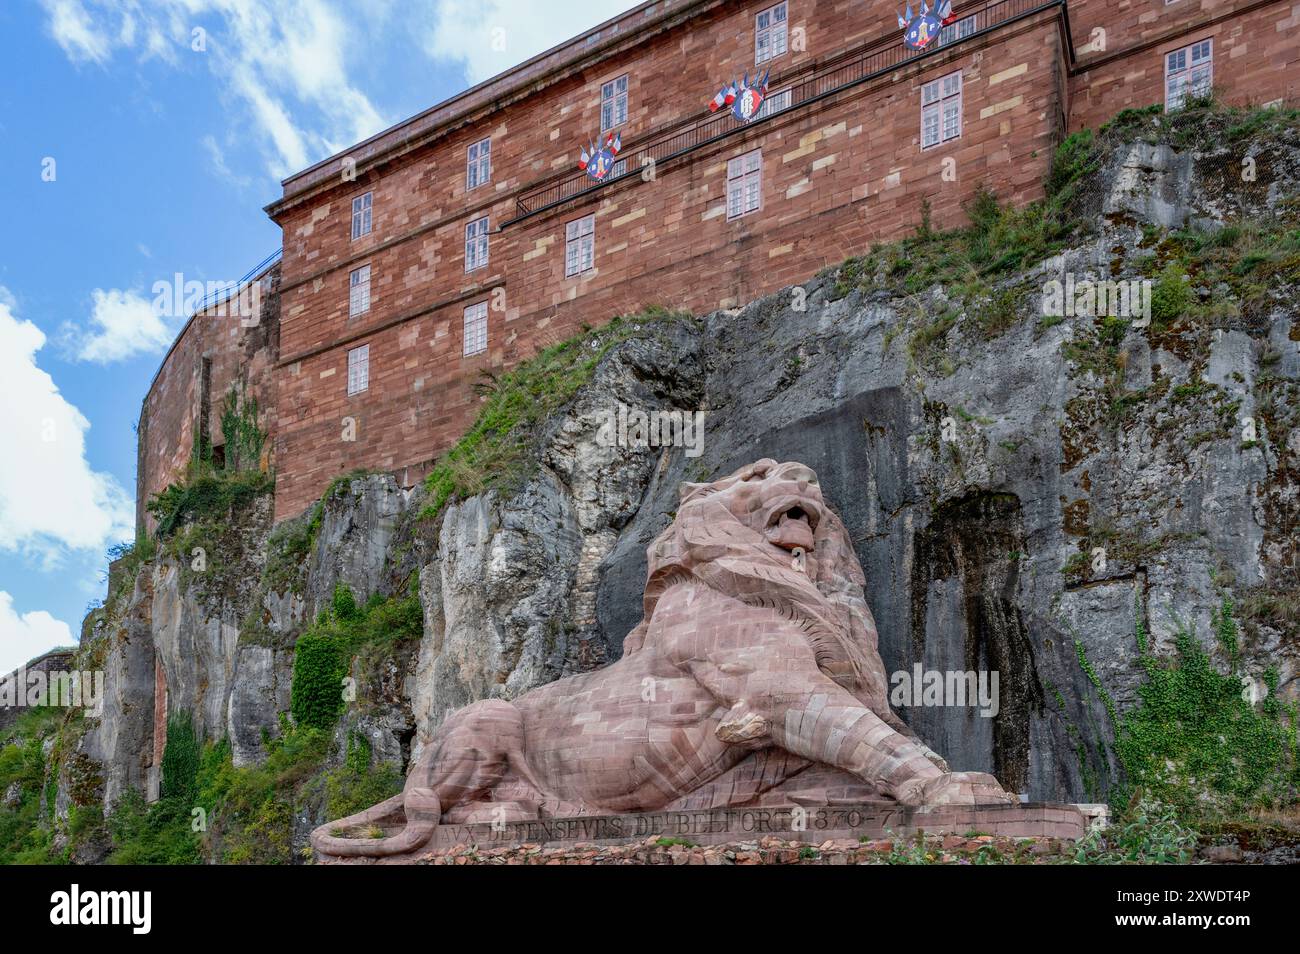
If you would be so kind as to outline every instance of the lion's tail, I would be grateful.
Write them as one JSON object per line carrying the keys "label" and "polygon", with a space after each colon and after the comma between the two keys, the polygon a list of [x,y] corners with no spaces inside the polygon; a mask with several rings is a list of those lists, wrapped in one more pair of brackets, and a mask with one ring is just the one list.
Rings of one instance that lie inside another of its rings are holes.
{"label": "lion's tail", "polygon": [[[418,850],[430,840],[441,819],[441,804],[432,789],[415,787],[407,790],[359,813],[320,826],[311,834],[311,843],[318,857],[390,857]],[[353,838],[332,834],[333,831],[378,825],[393,819],[400,809],[405,816],[405,825],[398,834],[379,838]]]}

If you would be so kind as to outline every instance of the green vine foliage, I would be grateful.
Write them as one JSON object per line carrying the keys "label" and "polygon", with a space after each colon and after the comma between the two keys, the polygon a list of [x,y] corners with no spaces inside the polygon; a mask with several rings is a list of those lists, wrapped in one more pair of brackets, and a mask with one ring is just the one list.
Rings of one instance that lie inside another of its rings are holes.
{"label": "green vine foliage", "polygon": [[329,730],[336,722],[344,707],[343,680],[348,673],[349,655],[339,634],[328,628],[318,626],[308,630],[296,640],[291,695],[291,709],[295,722],[299,725]]}
{"label": "green vine foliage", "polygon": [[[1247,812],[1255,808],[1295,803],[1297,795],[1297,752],[1294,726],[1283,718],[1284,708],[1275,697],[1276,680],[1267,681],[1271,692],[1258,708],[1242,697],[1243,683],[1235,667],[1226,675],[1216,670],[1210,657],[1186,628],[1177,633],[1173,658],[1158,658],[1149,651],[1145,631],[1138,628],[1140,662],[1148,678],[1138,689],[1140,704],[1124,716],[1116,732],[1115,752],[1126,773],[1126,781],[1111,793],[1113,804],[1127,804],[1139,790],[1174,808],[1183,819]],[[1235,623],[1225,626],[1224,619],[1231,618],[1231,603],[1226,602],[1216,617],[1217,632],[1228,653],[1235,651]]]}
{"label": "green vine foliage", "polygon": [[364,649],[377,649],[403,640],[420,638],[423,631],[423,613],[413,584],[405,594],[386,599],[376,593],[362,606],[358,605],[350,589],[342,582],[335,587],[330,606],[296,642],[291,694],[291,711],[296,724],[332,730],[345,706],[342,681],[348,674],[352,657]]}
{"label": "green vine foliage", "polygon": [[232,472],[258,468],[268,434],[258,426],[258,404],[257,399],[248,395],[242,382],[237,386],[232,386],[225,395],[220,415],[221,431],[225,441],[225,470]]}
{"label": "green vine foliage", "polygon": [[166,742],[161,765],[161,797],[166,798],[175,798],[187,803],[192,802],[197,788],[197,779],[200,757],[200,746],[190,712],[184,709],[168,718]]}

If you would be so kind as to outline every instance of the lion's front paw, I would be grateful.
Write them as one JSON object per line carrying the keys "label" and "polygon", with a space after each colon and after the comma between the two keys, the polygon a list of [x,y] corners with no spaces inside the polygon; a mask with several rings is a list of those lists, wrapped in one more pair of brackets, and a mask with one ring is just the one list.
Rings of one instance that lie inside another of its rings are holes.
{"label": "lion's front paw", "polygon": [[923,782],[917,783],[900,793],[899,802],[912,807],[925,807],[951,805],[966,806],[1013,804],[1016,800],[1014,795],[1005,791],[991,774],[978,772],[949,772]]}

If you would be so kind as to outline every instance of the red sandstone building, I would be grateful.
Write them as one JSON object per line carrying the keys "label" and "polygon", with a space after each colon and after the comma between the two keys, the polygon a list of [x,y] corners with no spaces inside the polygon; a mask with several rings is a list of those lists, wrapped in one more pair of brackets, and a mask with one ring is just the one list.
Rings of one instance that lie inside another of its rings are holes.
{"label": "red sandstone building", "polygon": [[[142,412],[138,496],[143,501],[180,475],[198,433],[221,449],[222,437],[208,410],[236,381],[258,396],[273,449],[278,519],[300,513],[337,474],[360,468],[392,472],[410,486],[463,431],[476,413],[475,382],[589,326],[654,303],[706,312],[777,290],[916,226],[925,199],[939,228],[961,223],[961,205],[982,185],[1012,204],[1038,199],[1054,146],[1071,130],[1098,125],[1125,107],[1179,106],[1186,97],[1211,91],[1229,102],[1261,104],[1296,98],[1300,88],[1300,3],[1295,0],[954,0],[955,22],[922,54],[904,48],[895,4],[847,0],[658,0],[641,6],[289,178],[267,213],[283,228],[283,261],[255,275],[269,291],[259,323],[195,315],[163,363]],[[760,118],[747,124],[705,107],[722,83],[770,68],[769,99]],[[613,176],[597,186],[576,168],[579,147],[617,130],[623,145]]]}

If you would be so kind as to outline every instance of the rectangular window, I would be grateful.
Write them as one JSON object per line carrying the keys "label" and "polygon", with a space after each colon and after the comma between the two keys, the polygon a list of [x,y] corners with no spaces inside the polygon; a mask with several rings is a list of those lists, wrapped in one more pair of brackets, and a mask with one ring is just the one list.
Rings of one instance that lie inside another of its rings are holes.
{"label": "rectangular window", "polygon": [[1212,86],[1212,39],[1206,39],[1165,55],[1166,93],[1165,109],[1171,111],[1182,107],[1188,98],[1209,96]]}
{"label": "rectangular window", "polygon": [[487,338],[488,302],[484,301],[464,308],[463,356],[470,356],[484,352],[487,348]]}
{"label": "rectangular window", "polygon": [[594,266],[594,215],[589,215],[583,218],[567,223],[566,230],[565,275],[571,277],[591,270]]}
{"label": "rectangular window", "polygon": [[944,45],[966,37],[974,33],[977,28],[978,15],[971,15],[941,28],[938,39],[938,45]]}
{"label": "rectangular window", "polygon": [[755,118],[760,119],[789,108],[792,103],[792,88],[786,89],[769,94],[764,100]]}
{"label": "rectangular window", "polygon": [[490,137],[470,145],[467,152],[466,190],[471,190],[488,182],[491,175],[490,150]]}
{"label": "rectangular window", "polygon": [[351,272],[349,280],[349,317],[355,317],[370,311],[370,265],[365,265]]}
{"label": "rectangular window", "polygon": [[628,76],[625,75],[602,85],[601,98],[601,131],[612,130],[625,124],[628,117]]}
{"label": "rectangular window", "polygon": [[787,50],[787,3],[783,2],[757,14],[755,24],[755,63],[761,64],[771,59],[784,55]]}
{"label": "rectangular window", "polygon": [[761,208],[762,196],[762,171],[761,150],[756,150],[730,160],[727,169],[727,219],[734,219],[754,212]]}
{"label": "rectangular window", "polygon": [[487,216],[467,223],[465,234],[465,271],[469,272],[487,265],[489,248],[488,228],[489,220]]}
{"label": "rectangular window", "polygon": [[348,371],[347,384],[348,394],[352,395],[368,389],[368,344],[348,351]]}
{"label": "rectangular window", "polygon": [[921,146],[927,148],[960,137],[962,124],[961,85],[962,73],[958,71],[922,85],[921,130]]}
{"label": "rectangular window", "polygon": [[372,226],[372,193],[368,192],[352,199],[352,217],[351,236],[354,240],[370,233]]}

